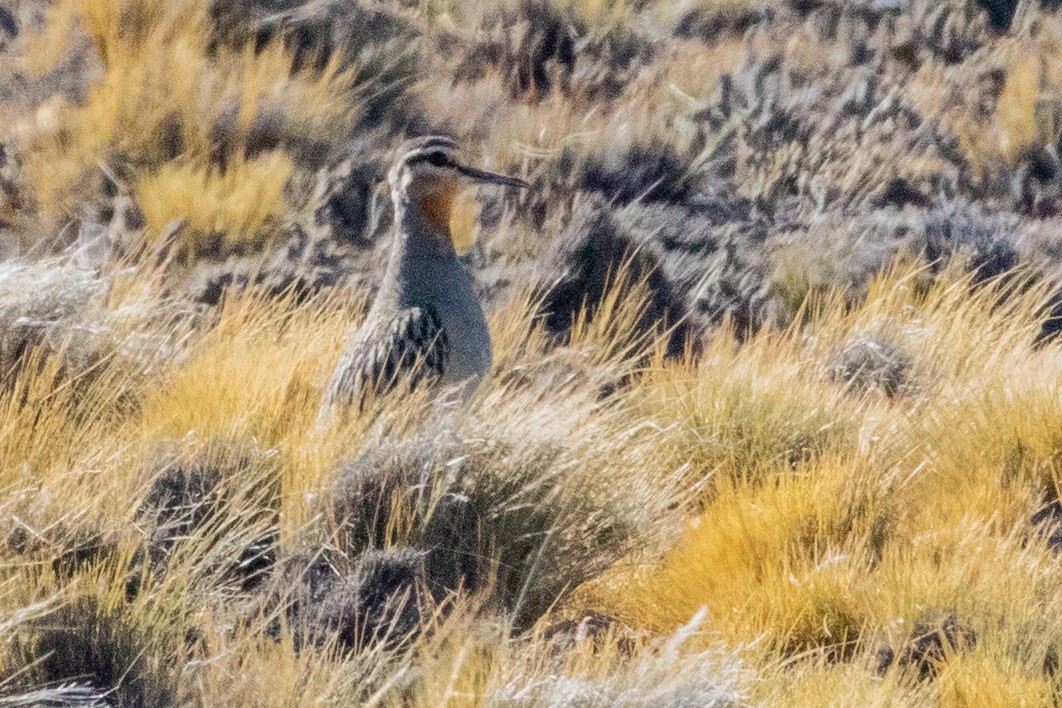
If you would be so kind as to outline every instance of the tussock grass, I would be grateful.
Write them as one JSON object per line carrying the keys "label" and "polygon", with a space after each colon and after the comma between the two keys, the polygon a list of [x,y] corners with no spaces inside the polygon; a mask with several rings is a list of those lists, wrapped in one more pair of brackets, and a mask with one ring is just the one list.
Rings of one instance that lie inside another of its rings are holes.
{"label": "tussock grass", "polygon": [[[0,266],[0,702],[138,705],[995,705],[1059,703],[1062,575],[1051,511],[1062,490],[1062,343],[1041,336],[1053,286],[1030,272],[960,274],[961,258],[927,267],[905,256],[883,273],[837,224],[853,215],[922,219],[954,185],[936,177],[956,166],[955,191],[997,180],[1032,147],[1056,139],[1049,121],[1057,19],[1041,13],[1032,69],[1018,61],[1025,34],[908,58],[855,21],[842,53],[827,20],[744,0],[706,0],[674,6],[608,0],[406,3],[402,10],[348,3],[352,16],[397,23],[384,33],[414,49],[393,60],[400,69],[443,80],[379,89],[421,116],[377,115],[381,135],[363,136],[368,175],[392,136],[387,121],[452,129],[475,162],[535,181],[517,216],[484,198],[483,220],[517,244],[479,257],[517,269],[563,229],[578,192],[597,192],[620,219],[658,207],[662,246],[697,275],[710,257],[741,274],[744,240],[771,252],[749,266],[769,272],[790,327],[757,329],[728,322],[677,355],[668,332],[644,326],[651,286],[612,272],[601,296],[550,334],[536,299],[514,287],[490,311],[495,366],[469,399],[400,386],[339,421],[318,420],[321,392],[368,293],[226,293],[213,309],[191,309],[177,298],[163,266],[114,262],[97,274],[63,259]],[[150,241],[183,220],[173,256],[253,256],[298,209],[310,175],[342,150],[361,113],[397,111],[388,100],[365,106],[351,59],[377,47],[336,46],[318,55],[296,35],[242,47],[239,28],[218,38],[207,0],[56,0],[28,50],[29,65],[44,74],[74,48],[90,56],[84,100],[53,99],[13,130],[35,208],[51,232],[120,194],[136,200]],[[867,193],[891,175],[904,121],[940,127],[931,149],[901,152],[906,187],[876,204]],[[990,54],[1008,67],[988,120],[979,120],[969,68]],[[461,62],[486,22],[509,22],[496,61]],[[876,51],[885,81],[852,98],[828,77],[867,70]],[[328,21],[329,3],[307,3],[283,22]],[[769,10],[790,18],[764,32],[739,29]],[[986,209],[986,240],[1007,227]],[[953,236],[976,250],[981,230]],[[343,188],[369,195],[362,173]],[[684,240],[686,227],[709,232],[700,242]],[[751,221],[788,224],[781,234]]]}
{"label": "tussock grass", "polygon": [[[1037,286],[1017,296],[1012,281],[998,281],[972,293],[965,279],[926,286],[914,270],[875,280],[863,305],[850,308],[838,299],[819,308],[801,333],[760,333],[739,350],[733,341],[716,344],[701,365],[655,371],[645,381],[672,384],[654,411],[690,406],[675,424],[690,431],[691,478],[706,480],[703,512],[689,522],[684,542],[653,566],[617,572],[586,587],[588,602],[639,625],[670,632],[706,607],[706,627],[738,646],[755,646],[754,655],[802,668],[783,682],[810,695],[840,695],[830,685],[839,680],[867,702],[938,700],[949,706],[987,700],[985,676],[994,676],[1037,705],[1055,690],[1043,668],[1058,634],[1039,623],[1053,604],[1059,578],[1056,561],[1029,526],[1029,517],[1044,501],[1057,498],[1052,394],[1046,371],[1057,371],[1060,358],[1055,346],[1033,349],[1043,294]],[[893,398],[880,391],[852,391],[814,370],[824,353],[867,331],[888,337],[908,354],[919,386]],[[906,659],[890,664],[884,685],[871,680],[883,648],[909,658],[917,625],[942,612],[953,613],[966,638],[931,662],[936,683],[929,687]],[[735,408],[725,383],[744,378],[743,366],[753,367],[756,385],[740,387],[742,407]],[[797,461],[792,457],[793,441],[813,440],[824,435]],[[725,443],[726,456],[713,455]]]}
{"label": "tussock grass", "polygon": [[71,36],[84,38],[99,61],[83,105],[61,104],[48,124],[24,131],[29,185],[41,215],[53,226],[79,216],[76,206],[105,195],[114,176],[128,185],[147,213],[150,231],[156,235],[173,219],[185,217],[190,220],[188,251],[230,250],[256,243],[275,229],[287,203],[292,154],[312,169],[320,166],[343,142],[358,113],[351,74],[332,62],[319,71],[295,68],[293,55],[279,44],[238,50],[214,46],[209,1],[189,0],[161,5],[143,0],[63,1],[51,6],[43,33],[31,45],[29,64],[42,73],[63,58]]}
{"label": "tussock grass", "polygon": [[[541,363],[547,343],[526,297],[495,320],[499,370],[468,405],[439,407],[423,393],[379,399],[370,413],[325,431],[314,426],[322,385],[335,362],[350,315],[349,303],[327,298],[298,303],[252,295],[227,301],[187,335],[191,314],[152,318],[167,301],[157,292],[141,301],[139,326],[170,342],[137,377],[127,376],[112,355],[99,372],[65,361],[62,350],[39,349],[37,366],[21,366],[0,398],[7,491],[2,553],[24,561],[5,574],[25,588],[13,609],[44,593],[60,593],[53,615],[25,627],[2,665],[16,688],[76,680],[104,691],[119,683],[123,703],[264,698],[254,686],[221,679],[234,651],[249,677],[288,671],[288,696],[346,696],[351,705],[412,690],[401,669],[441,640],[434,635],[396,647],[383,637],[357,649],[362,658],[331,655],[332,639],[312,651],[296,638],[308,628],[289,623],[282,605],[260,604],[240,565],[258,558],[268,574],[272,560],[345,537],[338,550],[353,559],[364,549],[414,547],[445,565],[449,546],[467,543],[469,570],[435,578],[440,607],[473,614],[500,612],[526,626],[582,582],[615,562],[661,546],[677,529],[683,492],[668,469],[643,464],[667,433],[635,417],[630,406],[600,398],[601,385],[629,376],[651,342],[629,345],[643,300],[634,293],[604,299],[610,325],[581,317],[568,348],[584,353],[567,361],[555,388],[543,388],[521,370]],[[440,476],[431,483],[437,498],[466,498],[454,525],[440,520],[446,509],[402,508],[416,481],[398,480],[395,499],[372,505],[386,515],[383,535],[357,533],[332,524],[326,503],[333,494],[350,494],[342,467],[368,451],[428,433]],[[131,307],[126,282],[117,282],[111,296],[78,304],[106,321]],[[28,654],[61,648],[48,662],[16,675]],[[57,316],[53,328],[75,327]],[[124,396],[135,396],[131,405],[114,405]],[[5,297],[28,296],[25,286]],[[201,681],[217,684],[204,694]]]}
{"label": "tussock grass", "polygon": [[[1043,670],[1062,638],[1053,621],[1058,565],[1027,519],[1046,501],[1057,498],[1056,398],[1050,386],[1062,361],[1056,343],[1035,345],[1045,288],[1011,276],[972,288],[969,278],[924,279],[925,271],[908,267],[873,280],[861,305],[828,295],[810,308],[801,328],[753,334],[742,343],[724,329],[697,361],[666,362],[663,339],[631,337],[645,298],[640,287],[613,289],[594,318],[578,317],[564,349],[551,351],[528,298],[517,298],[492,319],[498,351],[496,370],[468,404],[436,403],[422,391],[377,399],[364,414],[322,429],[315,424],[321,387],[337,357],[351,309],[340,299],[278,300],[252,294],[228,300],[188,335],[189,313],[158,317],[165,296],[117,277],[93,285],[94,297],[41,305],[36,319],[59,341],[77,342],[70,307],[121,332],[102,358],[69,358],[63,346],[28,349],[0,397],[6,575],[21,591],[4,602],[8,612],[53,596],[54,613],[25,624],[3,662],[12,673],[36,647],[86,642],[78,677],[62,673],[59,658],[9,680],[23,691],[40,682],[86,680],[102,691],[120,682],[125,696],[258,700],[254,684],[222,681],[223,667],[239,660],[250,676],[279,673],[287,695],[381,697],[409,691],[428,702],[450,691],[494,700],[571,702],[590,691],[635,704],[655,666],[680,667],[673,681],[652,681],[657,695],[695,695],[724,706],[746,696],[825,695],[851,684],[871,701],[932,696],[957,704],[985,694],[991,675],[1032,699],[1053,694]],[[437,628],[403,643],[371,640],[348,655],[304,647],[282,604],[259,614],[243,601],[258,592],[233,569],[251,548],[268,576],[271,559],[325,545],[353,559],[365,550],[388,548],[424,551]],[[914,384],[893,395],[840,382],[823,362],[855,338],[882,337],[906,354]],[[503,616],[509,633],[531,626],[555,604],[566,614],[590,608],[649,633],[648,644],[631,647],[618,631],[562,648],[537,628],[524,640],[470,630],[485,617]],[[909,649],[917,625],[951,614],[971,639],[931,656],[932,678],[923,679]],[[134,376],[123,360],[123,343],[152,330],[161,343]],[[204,490],[160,517],[160,491],[175,479]],[[33,287],[15,271],[3,310],[16,312]],[[197,678],[141,662],[145,650],[164,655]],[[895,657],[877,684],[871,679],[883,648]],[[326,666],[347,678],[326,680]],[[403,679],[416,666],[430,673]]]}
{"label": "tussock grass", "polygon": [[[640,286],[611,290],[595,318],[577,317],[569,341],[555,350],[534,317],[535,303],[519,296],[493,315],[497,368],[468,403],[437,401],[424,390],[376,398],[362,414],[321,427],[315,422],[319,397],[354,311],[340,298],[274,300],[254,293],[227,300],[189,334],[190,313],[156,317],[166,296],[117,277],[81,307],[167,342],[134,376],[115,353],[84,367],[59,349],[37,348],[0,393],[3,575],[17,588],[0,606],[16,638],[0,656],[11,690],[28,691],[46,681],[119,689],[124,700],[246,701],[271,704],[311,697],[343,704],[452,701],[574,704],[591,694],[634,705],[656,699],[731,706],[751,699],[784,704],[790,695],[880,702],[977,702],[1001,681],[1033,702],[1055,695],[1049,667],[1062,641],[1056,605],[1062,574],[1030,515],[1057,495],[1056,379],[1062,357],[1055,342],[1035,344],[1046,287],[1014,276],[973,286],[968,277],[924,278],[926,270],[907,266],[873,280],[861,304],[828,294],[810,307],[801,327],[738,337],[724,329],[696,361],[665,360],[665,338],[632,335],[646,296]],[[353,629],[337,612],[365,600],[341,579],[366,551],[425,560],[416,613],[427,629],[398,637]],[[827,363],[852,340],[883,338],[905,353],[913,384],[893,394],[840,381]],[[274,569],[334,557],[329,584],[276,594]],[[24,671],[26,652],[53,645],[84,647],[77,677],[60,669],[62,655]],[[549,633],[551,618],[592,612],[608,620],[590,636]],[[287,602],[313,603],[314,587],[329,598],[329,611],[289,610]],[[934,626],[954,627],[938,651],[924,639]],[[40,619],[17,620],[23,608],[47,600]],[[167,656],[158,666],[141,656]]]}
{"label": "tussock grass", "polygon": [[139,201],[151,233],[161,233],[170,222],[182,220],[195,242],[177,244],[185,251],[192,253],[213,253],[238,251],[254,244],[268,229],[277,227],[285,212],[285,188],[293,172],[293,166],[284,154],[272,154],[267,157],[230,166],[224,172],[215,169],[205,170],[194,165],[167,164],[156,173],[144,178],[139,185]]}

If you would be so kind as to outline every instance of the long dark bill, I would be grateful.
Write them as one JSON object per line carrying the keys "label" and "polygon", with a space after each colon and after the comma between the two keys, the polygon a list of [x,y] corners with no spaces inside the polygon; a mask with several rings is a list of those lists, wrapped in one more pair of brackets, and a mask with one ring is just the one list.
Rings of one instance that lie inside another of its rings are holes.
{"label": "long dark bill", "polygon": [[472,179],[480,182],[510,186],[528,189],[530,185],[525,181],[519,178],[499,174],[459,164],[455,166],[457,171],[461,174]]}

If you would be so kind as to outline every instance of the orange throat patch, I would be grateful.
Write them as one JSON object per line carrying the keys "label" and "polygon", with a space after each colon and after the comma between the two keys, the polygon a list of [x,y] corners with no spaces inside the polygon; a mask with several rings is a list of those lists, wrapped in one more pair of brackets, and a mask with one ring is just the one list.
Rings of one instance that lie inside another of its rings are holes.
{"label": "orange throat patch", "polygon": [[436,232],[450,240],[451,236],[450,224],[454,203],[459,191],[458,181],[454,179],[441,179],[437,188],[421,199],[418,206]]}

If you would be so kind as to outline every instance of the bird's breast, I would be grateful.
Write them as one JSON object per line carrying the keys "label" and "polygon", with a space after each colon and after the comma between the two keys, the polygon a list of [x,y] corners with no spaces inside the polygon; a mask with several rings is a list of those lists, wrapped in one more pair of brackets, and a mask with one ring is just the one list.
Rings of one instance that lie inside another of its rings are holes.
{"label": "bird's breast", "polygon": [[399,292],[399,306],[429,308],[436,313],[449,344],[449,354],[444,365],[444,381],[455,382],[484,375],[490,368],[492,361],[492,344],[484,313],[473,289],[472,278],[457,258],[452,257],[437,259],[420,259],[403,269]]}
{"label": "bird's breast", "polygon": [[470,291],[467,298],[457,296],[450,307],[437,307],[442,325],[450,344],[450,355],[444,370],[444,379],[450,382],[459,382],[471,378],[481,377],[489,371],[492,361],[492,344],[484,314],[478,301]]}

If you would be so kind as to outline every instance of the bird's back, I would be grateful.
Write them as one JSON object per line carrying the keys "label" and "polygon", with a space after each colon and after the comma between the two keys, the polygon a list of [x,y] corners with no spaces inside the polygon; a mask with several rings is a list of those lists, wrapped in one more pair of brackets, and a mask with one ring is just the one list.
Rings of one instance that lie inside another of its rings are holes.
{"label": "bird's back", "polygon": [[471,286],[471,278],[456,260],[451,267],[461,270],[447,275],[438,274],[416,286],[383,288],[365,321],[354,333],[331,378],[322,403],[322,414],[337,407],[360,406],[367,396],[387,393],[405,379],[411,387],[423,382],[450,385],[476,381],[488,372],[492,362],[492,345],[485,317]]}
{"label": "bird's back", "polygon": [[414,306],[383,311],[375,309],[353,335],[331,378],[322,403],[322,412],[335,408],[362,404],[366,396],[388,393],[406,376],[412,386],[427,378],[440,378],[444,375],[450,348],[448,337],[442,326],[438,313],[432,308]]}

